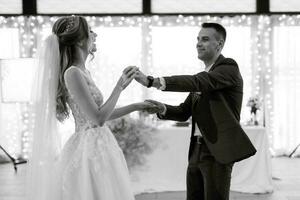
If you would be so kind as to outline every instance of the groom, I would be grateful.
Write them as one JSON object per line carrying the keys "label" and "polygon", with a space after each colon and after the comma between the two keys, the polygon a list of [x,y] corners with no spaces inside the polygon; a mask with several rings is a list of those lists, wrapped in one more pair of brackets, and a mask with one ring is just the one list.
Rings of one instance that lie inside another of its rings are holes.
{"label": "groom", "polygon": [[185,101],[178,106],[173,106],[165,104],[152,100],[148,100],[159,107],[157,115],[161,119],[180,121],[187,121],[192,115],[192,127],[189,151],[189,160],[187,172],[187,200],[228,200],[229,196],[231,175],[233,163],[245,159],[255,154],[256,151],[249,139],[239,124],[243,93],[243,80],[236,62],[230,58],[226,58],[221,54],[226,38],[226,30],[222,25],[215,23],[203,23],[197,38],[197,44],[198,58],[204,62],[206,70],[194,75],[184,75],[155,78],[151,76],[147,76],[140,72],[136,75],[136,81],[147,87],[154,87],[163,91],[184,92],[190,92]]}

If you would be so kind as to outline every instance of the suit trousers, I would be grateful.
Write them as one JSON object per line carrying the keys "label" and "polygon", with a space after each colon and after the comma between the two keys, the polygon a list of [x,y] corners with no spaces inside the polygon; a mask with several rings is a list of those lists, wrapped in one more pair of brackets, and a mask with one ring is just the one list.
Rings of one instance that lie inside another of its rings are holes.
{"label": "suit trousers", "polygon": [[[230,187],[231,175],[233,164],[222,164],[215,160],[213,156],[210,152],[202,137],[198,142],[194,142],[194,145],[190,147],[192,151],[189,160],[187,172],[187,181],[186,179],[187,187],[187,200],[229,200]],[[195,135],[192,139],[197,139]]]}

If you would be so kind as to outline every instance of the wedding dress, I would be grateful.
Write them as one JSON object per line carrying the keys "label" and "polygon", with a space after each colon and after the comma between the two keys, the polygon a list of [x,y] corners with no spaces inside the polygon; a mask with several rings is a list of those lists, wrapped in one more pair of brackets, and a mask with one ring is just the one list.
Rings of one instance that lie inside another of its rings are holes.
{"label": "wedding dress", "polygon": [[[67,101],[75,121],[75,132],[68,140],[64,146],[58,160],[57,170],[58,180],[57,185],[58,191],[53,194],[53,199],[70,200],[135,200],[131,188],[129,173],[123,153],[110,129],[105,124],[101,127],[90,121],[78,105],[69,90]],[[88,71],[80,70],[88,85],[89,91],[99,108],[103,102],[103,97],[100,91],[96,86],[91,77]]]}

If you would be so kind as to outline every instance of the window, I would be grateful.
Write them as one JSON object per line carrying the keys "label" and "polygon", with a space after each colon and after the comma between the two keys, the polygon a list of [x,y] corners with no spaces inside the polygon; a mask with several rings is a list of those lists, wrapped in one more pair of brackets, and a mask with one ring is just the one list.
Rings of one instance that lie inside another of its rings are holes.
{"label": "window", "polygon": [[270,0],[270,11],[273,12],[288,12],[286,11],[293,12],[299,12],[300,8],[300,1],[298,0]]}
{"label": "window", "polygon": [[21,14],[22,12],[22,0],[0,0],[0,14]]}
{"label": "window", "polygon": [[52,1],[44,0],[37,0],[37,12],[40,13],[96,13],[142,13],[142,0],[125,0],[127,1],[119,0],[84,0],[86,1],[78,0],[63,0],[65,1],[57,0],[50,0]]}
{"label": "window", "polygon": [[0,59],[12,58],[16,58],[19,57],[20,52],[19,35],[19,29],[17,28],[1,28],[0,31],[0,42],[1,46],[0,51]]}
{"label": "window", "polygon": [[194,13],[198,12],[203,13],[215,13],[238,12],[255,12],[256,10],[256,1],[254,0],[198,0],[175,0],[177,1],[171,0],[152,0],[151,7],[152,5],[152,12],[157,13],[182,13],[180,12],[189,13]]}

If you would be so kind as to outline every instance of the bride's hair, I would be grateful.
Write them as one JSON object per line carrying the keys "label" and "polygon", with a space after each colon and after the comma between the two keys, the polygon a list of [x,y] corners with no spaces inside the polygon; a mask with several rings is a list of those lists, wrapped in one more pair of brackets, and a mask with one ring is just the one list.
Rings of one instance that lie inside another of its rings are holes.
{"label": "bride's hair", "polygon": [[57,35],[59,43],[60,59],[60,66],[59,81],[57,90],[56,103],[56,115],[58,120],[62,122],[69,117],[69,109],[67,105],[67,93],[64,78],[64,72],[73,64],[75,53],[75,47],[76,43],[80,41],[89,37],[89,28],[86,19],[80,16],[70,16],[64,17],[58,19],[53,25],[52,32]]}

